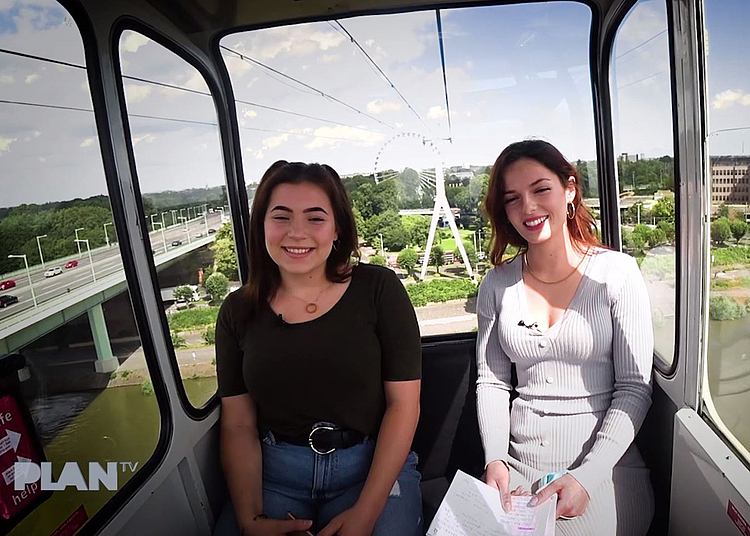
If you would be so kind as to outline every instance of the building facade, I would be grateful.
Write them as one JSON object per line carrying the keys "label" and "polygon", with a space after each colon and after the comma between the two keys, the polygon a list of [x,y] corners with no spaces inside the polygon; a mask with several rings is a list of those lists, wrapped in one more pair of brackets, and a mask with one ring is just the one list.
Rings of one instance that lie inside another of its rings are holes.
{"label": "building facade", "polygon": [[750,156],[715,156],[710,158],[711,174],[711,199],[713,204],[750,204]]}

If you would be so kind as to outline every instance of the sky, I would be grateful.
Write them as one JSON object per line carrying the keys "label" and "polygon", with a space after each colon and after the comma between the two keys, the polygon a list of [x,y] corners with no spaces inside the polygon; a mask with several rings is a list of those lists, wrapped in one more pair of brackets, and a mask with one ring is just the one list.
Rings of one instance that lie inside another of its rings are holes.
{"label": "sky", "polygon": [[[591,16],[588,6],[573,1],[441,10],[450,123],[449,128],[435,11],[361,17],[238,33],[223,38],[221,45],[249,59],[224,51],[237,103],[245,181],[254,182],[278,159],[327,163],[344,175],[409,167],[420,169],[443,165],[490,165],[508,142],[534,136],[553,142],[570,160],[595,158],[594,132],[588,51]],[[83,109],[64,110],[0,103],[0,167],[2,179],[0,207],[106,194],[103,171],[86,77],[83,70],[0,53],[0,99]],[[140,187],[145,192],[216,186],[224,182],[215,109],[205,81],[192,66],[155,42],[129,30],[119,38],[122,74],[191,90],[187,91],[126,78],[124,82]],[[612,75],[616,150],[654,157],[673,153],[665,6],[658,0],[639,0],[616,34]],[[706,0],[710,131],[750,125],[750,72],[746,68],[749,46],[742,29],[750,17],[750,4],[743,0]],[[76,25],[63,8],[51,0],[32,2],[0,0],[0,48],[83,65],[86,61]],[[741,154],[744,142],[750,152],[750,130],[710,135],[711,154]],[[422,141],[429,140],[438,150],[432,151]]]}

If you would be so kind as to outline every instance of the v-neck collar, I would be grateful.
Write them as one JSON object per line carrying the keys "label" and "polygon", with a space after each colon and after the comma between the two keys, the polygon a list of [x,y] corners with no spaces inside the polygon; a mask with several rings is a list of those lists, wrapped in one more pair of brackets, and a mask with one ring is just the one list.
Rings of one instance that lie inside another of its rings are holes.
{"label": "v-neck collar", "polygon": [[[569,311],[575,307],[578,303],[585,287],[588,283],[591,266],[600,251],[597,249],[590,254],[590,258],[586,261],[586,265],[581,279],[574,294],[563,313],[557,321],[545,330],[530,330],[528,332],[543,336],[552,336],[558,331],[560,326],[568,315]],[[531,321],[527,299],[525,282],[523,278],[523,264],[521,256],[516,258],[518,280],[517,285],[520,310],[523,321]]]}

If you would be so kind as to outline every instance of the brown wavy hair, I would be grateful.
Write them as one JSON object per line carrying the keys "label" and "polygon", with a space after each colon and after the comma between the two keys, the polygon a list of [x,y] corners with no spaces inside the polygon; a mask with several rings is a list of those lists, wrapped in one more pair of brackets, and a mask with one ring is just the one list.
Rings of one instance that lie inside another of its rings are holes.
{"label": "brown wavy hair", "polygon": [[502,257],[509,245],[517,247],[520,255],[528,249],[528,243],[513,226],[508,219],[503,198],[505,191],[504,174],[511,165],[524,158],[533,160],[557,174],[564,189],[569,187],[568,177],[574,177],[575,196],[573,202],[575,209],[575,217],[567,219],[567,224],[574,248],[582,253],[591,247],[603,247],[596,234],[596,223],[589,209],[583,204],[579,174],[575,166],[568,161],[557,148],[544,140],[532,139],[513,143],[504,149],[498,157],[491,170],[487,193],[483,201],[483,209],[491,224],[492,234],[490,260],[496,266],[502,263]]}
{"label": "brown wavy hair", "polygon": [[278,267],[268,253],[265,242],[264,222],[272,194],[276,187],[282,184],[295,184],[310,183],[316,185],[326,193],[332,206],[336,230],[338,238],[326,262],[326,278],[332,282],[345,282],[351,275],[353,263],[359,260],[358,240],[355,220],[350,199],[342,182],[336,171],[328,165],[281,161],[274,162],[264,174],[256,191],[252,206],[249,234],[249,277],[244,289],[250,303],[250,316],[254,317],[268,300],[275,295],[281,283],[281,277]]}

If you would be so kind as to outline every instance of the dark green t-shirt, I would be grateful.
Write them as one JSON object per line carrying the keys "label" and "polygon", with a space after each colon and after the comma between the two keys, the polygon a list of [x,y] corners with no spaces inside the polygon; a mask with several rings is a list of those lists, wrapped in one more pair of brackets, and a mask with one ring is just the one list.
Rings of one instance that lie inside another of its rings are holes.
{"label": "dark green t-shirt", "polygon": [[216,325],[216,350],[219,397],[249,393],[257,406],[259,426],[284,435],[297,437],[307,434],[316,422],[327,421],[371,435],[377,434],[385,410],[384,381],[401,381],[421,379],[421,341],[415,313],[404,288],[393,271],[382,267],[360,264],[354,267],[349,287],[330,311],[311,321],[294,324],[283,323],[269,306],[264,306],[255,319],[249,320],[244,290],[240,290],[229,295],[221,307]]}

